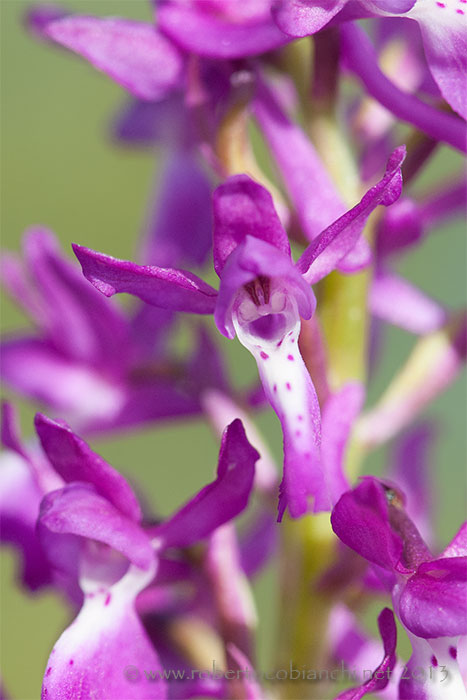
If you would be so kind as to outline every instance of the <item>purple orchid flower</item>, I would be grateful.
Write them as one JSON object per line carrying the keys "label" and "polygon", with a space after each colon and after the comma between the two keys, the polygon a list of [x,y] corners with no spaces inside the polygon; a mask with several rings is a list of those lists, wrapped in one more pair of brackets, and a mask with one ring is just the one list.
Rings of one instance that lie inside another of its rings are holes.
{"label": "purple orchid flower", "polygon": [[214,196],[214,266],[221,281],[219,293],[193,274],[178,270],[138,266],[77,246],[73,247],[86,276],[107,297],[120,292],[131,293],[151,304],[169,309],[205,314],[214,313],[218,329],[229,338],[238,337],[256,359],[266,395],[281,421],[284,437],[284,474],[279,509],[280,518],[288,505],[292,517],[302,516],[309,508],[309,498],[313,496],[315,512],[331,507],[328,489],[319,458],[320,434],[319,408],[315,391],[297,347],[301,318],[310,318],[316,306],[310,286],[332,271],[355,245],[368,216],[378,204],[389,205],[399,197],[401,189],[400,167],[405,151],[401,146],[390,158],[385,175],[356,206],[323,231],[305,251],[294,266],[291,259],[288,239],[276,213],[269,192],[246,176],[234,176],[217,189]]}
{"label": "purple orchid flower", "polygon": [[[185,366],[189,383],[184,387],[172,355],[166,345],[171,315],[160,310],[143,307],[128,317],[113,304],[106,303],[82,278],[75,266],[61,254],[52,234],[44,229],[31,229],[24,238],[25,271],[20,261],[12,256],[4,256],[2,273],[5,286],[36,324],[39,331],[4,340],[2,347],[2,376],[5,382],[22,394],[39,401],[65,416],[84,432],[110,430],[175,416],[189,416],[200,412],[199,394],[207,385],[226,389],[221,367],[214,363],[208,367],[199,362],[199,354],[206,351],[215,354],[216,350],[204,332],[199,336],[197,348]],[[164,260],[178,260],[176,238],[171,246],[165,246]],[[167,231],[162,221],[160,230]]]}
{"label": "purple orchid flower", "polygon": [[123,477],[94,452],[62,422],[53,421],[39,414],[36,418],[36,429],[48,459],[65,483],[62,488],[47,493],[42,502],[38,523],[38,534],[47,554],[55,565],[76,575],[84,594],[84,603],[76,619],[60,638],[52,651],[44,678],[42,697],[76,697],[77,692],[122,698],[125,693],[138,698],[167,697],[164,680],[153,686],[142,684],[132,691],[131,677],[123,675],[127,666],[162,670],[158,655],[142,625],[134,606],[137,595],[157,580],[157,562],[167,548],[186,547],[207,538],[246,508],[254,477],[254,466],[259,454],[249,445],[240,421],[235,421],[225,431],[222,439],[217,478],[171,517],[158,526],[146,526],[142,521],[141,509],[132,490]]}
{"label": "purple orchid flower", "polygon": [[275,25],[270,10],[270,0],[252,0],[247,3],[240,3],[235,0],[217,0],[206,2],[198,0],[156,0],[158,23],[161,31],[183,49],[199,55],[217,58],[239,58],[259,55],[280,47],[289,42],[290,38]]}
{"label": "purple orchid flower", "polygon": [[[431,554],[405,509],[404,496],[394,487],[371,477],[365,477],[357,487],[343,495],[335,506],[331,518],[333,529],[344,543],[374,565],[392,596],[395,609],[409,636],[414,650],[407,669],[421,667],[447,668],[450,676],[449,697],[465,697],[465,691],[456,661],[457,651],[457,636],[467,634],[467,522],[463,525],[448,547],[436,558]],[[399,685],[401,698],[419,697],[428,698],[435,697],[432,678],[421,679],[410,673],[409,678],[403,677]]]}
{"label": "purple orchid flower", "polygon": [[[466,58],[467,52],[466,11],[463,0],[448,0],[439,3],[435,2],[427,3],[420,0],[350,0],[332,0],[320,6],[312,0],[275,0],[273,12],[279,27],[285,32],[294,37],[301,37],[317,32],[333,20],[333,24],[358,17],[403,17],[417,22],[421,31],[427,61],[432,74],[443,96],[456,112],[467,118],[467,97],[464,77],[467,67]],[[349,26],[343,29],[349,37],[354,34],[354,28]]]}

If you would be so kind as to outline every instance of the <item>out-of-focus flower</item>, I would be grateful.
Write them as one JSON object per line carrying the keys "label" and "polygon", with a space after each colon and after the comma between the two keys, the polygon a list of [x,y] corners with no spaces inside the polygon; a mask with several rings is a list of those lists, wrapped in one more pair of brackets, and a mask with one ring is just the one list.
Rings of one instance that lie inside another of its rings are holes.
{"label": "out-of-focus flower", "polygon": [[450,319],[442,328],[419,339],[406,362],[393,379],[374,407],[370,408],[359,420],[355,430],[355,437],[363,446],[373,447],[389,440],[410,424],[428,404],[451,384],[465,365],[467,354],[467,321],[464,311]]}
{"label": "out-of-focus flower", "polygon": [[353,249],[370,214],[378,204],[389,205],[399,197],[401,189],[400,167],[405,152],[402,146],[390,158],[385,175],[363,198],[361,202],[322,232],[305,251],[295,265],[292,261],[288,239],[276,213],[269,192],[246,176],[235,176],[217,189],[214,198],[214,265],[221,281],[219,293],[196,276],[179,270],[137,266],[75,245],[75,252],[82,265],[85,276],[105,295],[110,296],[118,292],[132,293],[147,302],[168,309],[215,315],[216,324],[223,334],[231,338],[236,334],[256,359],[266,395],[281,421],[284,435],[284,473],[279,510],[280,517],[288,506],[292,517],[298,517],[308,510],[310,497],[314,497],[314,510],[319,511],[330,507],[329,492],[320,462],[319,449],[321,440],[319,407],[315,391],[298,349],[300,318],[310,318],[316,304],[309,285],[323,278]]}
{"label": "out-of-focus flower", "polygon": [[375,566],[385,585],[392,594],[395,610],[408,633],[414,652],[407,666],[411,673],[401,679],[400,698],[418,697],[433,698],[433,679],[426,674],[421,679],[411,672],[417,667],[447,669],[449,676],[448,698],[465,697],[465,691],[456,661],[458,636],[467,634],[467,523],[463,525],[452,541],[438,558],[433,557],[414,524],[405,511],[403,494],[391,485],[366,476],[355,489],[344,494],[335,506],[331,518],[333,529],[342,541]]}
{"label": "out-of-focus flower", "polygon": [[21,581],[29,590],[34,591],[46,585],[60,585],[36,534],[36,524],[42,499],[47,492],[61,487],[63,483],[60,477],[53,469],[44,454],[35,447],[29,447],[24,444],[19,433],[16,416],[12,404],[4,403],[2,407],[1,426],[1,440],[4,450],[0,458],[1,491],[0,510],[2,543],[14,546],[21,554]]}
{"label": "out-of-focus flower", "polygon": [[[25,269],[17,258],[5,255],[2,264],[3,281],[8,290],[34,321],[38,331],[5,340],[2,345],[2,379],[11,387],[27,397],[37,400],[64,416],[84,432],[111,430],[176,416],[188,416],[200,412],[199,396],[203,386],[225,387],[224,377],[216,374],[218,366],[213,362],[208,368],[196,360],[209,341],[205,332],[201,335],[192,357],[182,363],[174,358],[167,344],[171,315],[159,310],[142,307],[128,315],[111,303],[103,302],[102,297],[85,282],[74,265],[62,255],[52,234],[44,229],[33,229],[25,235],[24,244]],[[178,260],[182,243],[175,237],[165,246],[163,234],[160,255],[165,260]],[[160,222],[159,230],[167,234],[167,224]],[[215,354],[216,350],[211,343],[209,351]],[[192,259],[185,251],[185,259]]]}

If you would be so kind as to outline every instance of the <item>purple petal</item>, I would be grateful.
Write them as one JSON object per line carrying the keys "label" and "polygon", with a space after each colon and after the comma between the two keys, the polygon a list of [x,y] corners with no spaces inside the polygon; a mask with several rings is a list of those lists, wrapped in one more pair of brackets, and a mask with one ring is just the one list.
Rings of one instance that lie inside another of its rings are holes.
{"label": "purple petal", "polygon": [[401,193],[402,183],[401,166],[405,156],[405,146],[401,146],[393,152],[388,161],[385,174],[382,179],[367,192],[358,204],[323,231],[307,248],[297,262],[297,267],[308,282],[313,284],[321,279],[335,268],[342,259],[355,245],[369,216],[378,205],[388,206],[398,199]]}
{"label": "purple petal", "polygon": [[377,239],[376,243],[378,256],[384,256],[407,248],[416,244],[434,228],[443,225],[449,220],[455,217],[462,217],[466,211],[467,201],[467,184],[464,177],[441,189],[437,189],[425,195],[422,200],[417,202],[407,197],[402,198],[386,211],[377,232]]}
{"label": "purple petal", "polygon": [[290,256],[290,247],[287,235],[275,210],[271,195],[265,188],[245,175],[234,175],[216,189],[213,196],[214,218],[214,265],[216,272],[220,277],[228,257],[235,249],[248,236],[260,239],[274,246],[284,254]]}
{"label": "purple petal", "polygon": [[166,137],[168,126],[164,119],[161,121],[160,116],[165,117],[167,105],[166,103],[170,101],[170,98],[156,102],[150,102],[138,100],[132,98],[119,110],[111,126],[112,134],[118,141],[130,146],[140,146],[144,148],[151,146],[161,141],[161,137]]}
{"label": "purple petal", "polygon": [[277,550],[279,532],[275,516],[271,509],[260,509],[250,524],[245,529],[240,537],[239,546],[239,551],[242,567],[246,574],[250,579],[262,570]]}
{"label": "purple petal", "polygon": [[176,148],[182,146],[191,146],[195,139],[195,131],[189,118],[190,113],[185,104],[183,93],[176,91],[156,102],[149,102],[132,98],[126,104],[117,114],[111,125],[112,135],[123,144],[130,146],[148,147],[157,144],[165,147]]}
{"label": "purple petal", "polygon": [[365,32],[354,23],[347,22],[341,28],[341,40],[347,63],[352,71],[357,74],[369,94],[378,101],[399,119],[413,125],[433,138],[437,140],[443,141],[464,152],[467,148],[464,123],[458,117],[441,111],[410,94],[399,89],[379,68],[376,53]]}
{"label": "purple petal", "polygon": [[[381,649],[379,641],[370,636],[360,625],[355,614],[342,604],[337,604],[331,612],[329,627],[329,637],[333,658],[343,662],[345,667],[360,670],[355,675],[355,680],[361,678],[363,680],[368,679],[367,670],[377,666],[381,656]],[[387,689],[381,696],[386,700],[398,700],[397,687]],[[390,682],[392,686],[397,683],[397,665],[393,671]]]}
{"label": "purple petal", "polygon": [[465,176],[456,181],[443,188],[437,187],[435,191],[429,193],[423,200],[420,206],[421,210],[421,215],[426,227],[433,227],[441,224],[452,217],[461,217],[465,215],[467,204],[467,183]]}
{"label": "purple petal", "polygon": [[31,318],[36,323],[40,326],[45,327],[48,321],[48,315],[47,310],[44,305],[28,276],[23,263],[15,256],[3,251],[0,263],[0,272],[2,284],[10,296]]}
{"label": "purple petal", "polygon": [[108,420],[117,415],[124,403],[124,394],[119,383],[109,381],[102,373],[83,363],[70,360],[48,342],[26,337],[15,340],[5,340],[1,347],[2,358],[1,371],[3,381],[21,394],[45,404],[77,424],[83,424],[104,419]]}
{"label": "purple petal", "polygon": [[[212,389],[229,395],[233,393],[231,387],[226,364],[226,359],[222,353],[221,349],[206,327],[201,325],[196,330],[196,334],[193,342],[194,349],[186,368],[187,376],[189,382],[193,388],[193,392],[202,399],[204,404],[204,395]],[[221,427],[219,434],[219,439],[225,427],[239,416],[233,415],[231,419],[226,420]],[[206,361],[206,357],[210,358],[209,364]]]}
{"label": "purple petal", "polygon": [[49,564],[35,530],[36,522],[43,493],[33,476],[31,469],[26,459],[13,452],[4,452],[0,458],[1,492],[0,490],[1,541],[14,546],[21,553],[22,567],[21,579],[26,587],[33,591],[51,582],[52,576]]}
{"label": "purple petal", "polygon": [[360,236],[357,240],[355,245],[342,259],[337,266],[338,270],[346,274],[361,270],[367,267],[371,264],[373,258],[373,254],[370,246],[366,239]]}
{"label": "purple petal", "polygon": [[[434,426],[426,422],[412,428],[396,442],[392,460],[392,466],[389,471],[389,475],[400,487],[406,496],[407,502],[406,510],[411,519],[416,523],[424,540],[429,543],[433,541],[433,535],[432,528],[434,495],[431,484],[430,465],[436,433]],[[453,556],[448,553],[442,556]]]}
{"label": "purple petal", "polygon": [[97,454],[63,422],[54,421],[42,414],[37,414],[35,418],[35,427],[44,451],[54,468],[67,483],[77,481],[91,483],[95,488],[97,493],[105,498],[117,508],[123,515],[137,522],[141,519],[141,511],[136,496],[127,482],[120,474]]}
{"label": "purple petal", "polygon": [[192,393],[190,386],[185,387],[181,386],[172,378],[168,377],[144,378],[144,374],[138,382],[137,378],[126,390],[124,400],[119,411],[111,414],[96,416],[83,423],[83,433],[90,434],[106,433],[110,431],[127,429],[146,424],[178,417],[185,418],[199,414],[202,410],[198,397]]}
{"label": "purple petal", "polygon": [[106,302],[83,279],[77,267],[61,254],[57,241],[50,231],[40,228],[32,228],[25,233],[23,242],[25,258],[31,278],[37,289],[33,291],[41,312],[35,317],[41,327],[57,348],[72,359],[81,360],[111,369],[118,373],[125,364],[128,339],[126,321],[115,306]]}
{"label": "purple petal", "polygon": [[419,22],[423,40],[425,53],[430,70],[443,96],[451,107],[467,120],[467,86],[464,78],[467,72],[467,11],[461,4],[449,3],[431,3],[427,5],[418,0],[407,16]]}
{"label": "purple petal", "polygon": [[44,33],[47,37],[84,57],[94,66],[108,75],[134,95],[144,100],[159,100],[180,84],[184,62],[181,54],[175,46],[155,29],[153,25],[145,23],[116,18],[102,18],[76,15],[54,21],[46,26]]}
{"label": "purple petal", "polygon": [[[205,391],[202,397],[203,408],[220,438],[225,427],[238,417],[242,421],[248,441],[257,450],[260,455],[255,467],[255,488],[264,493],[272,493],[277,488],[277,472],[273,457],[251,418],[227,393],[212,388]],[[203,354],[204,363],[207,355]]]}
{"label": "purple petal", "polygon": [[152,537],[157,538],[159,548],[176,547],[186,547],[206,537],[214,530],[238,515],[247,505],[253,483],[255,464],[259,456],[247,440],[241,421],[235,420],[223,433],[216,480],[206,486],[192,499],[163,524],[151,530]]}
{"label": "purple petal", "polygon": [[280,326],[283,325],[281,313],[277,314],[270,302],[273,297],[277,297],[277,306],[282,313],[286,298],[290,296],[291,303],[296,305],[300,316],[306,319],[310,318],[315,308],[316,303],[314,295],[311,289],[290,259],[289,255],[282,252],[276,247],[256,237],[248,235],[231,254],[222,272],[218,301],[215,312],[216,325],[222,334],[231,338],[236,336],[232,318],[241,301],[249,301],[245,297],[244,285],[259,278],[267,280],[269,299],[263,305],[261,315],[272,321],[276,319]]}
{"label": "purple petal", "polygon": [[[346,208],[325,168],[311,142],[299,126],[291,121],[266,85],[261,80],[253,106],[253,110],[261,130],[268,142],[281,173],[285,185],[296,210],[305,236],[310,241],[317,237],[322,230],[345,212]],[[364,240],[359,238],[353,259],[349,253],[343,261],[348,272],[362,267],[370,261],[371,251]]]}
{"label": "purple petal", "polygon": [[192,273],[174,269],[149,266],[141,266],[128,261],[123,261],[78,245],[73,245],[74,251],[82,266],[85,277],[101,292],[106,296],[111,296],[117,293],[128,293],[136,296],[146,302],[162,308],[173,310],[204,314],[210,314],[214,311],[217,294],[216,290]]}
{"label": "purple petal", "polygon": [[86,597],[84,604],[78,616],[59,638],[51,653],[44,676],[41,699],[46,700],[57,698],[64,700],[72,700],[96,697],[103,698],[131,698],[135,700],[161,700],[167,698],[165,682],[161,679],[156,682],[148,682],[143,670],[162,671],[159,659],[135,611],[134,602],[137,595],[148,582],[148,574],[130,568],[127,574],[116,584]]}
{"label": "purple petal", "polygon": [[458,532],[453,539],[445,549],[442,554],[442,557],[454,557],[467,556],[467,522],[464,522],[460,528]]}
{"label": "purple petal", "polygon": [[264,700],[264,690],[256,679],[256,674],[247,656],[232,643],[227,646],[228,662],[229,668],[239,674],[240,682],[238,687],[241,688],[242,696],[245,700]]}
{"label": "purple petal", "polygon": [[405,280],[389,272],[380,271],[373,279],[369,296],[369,307],[372,314],[389,323],[415,334],[424,335],[440,328],[447,321],[447,314],[443,307]]}
{"label": "purple petal", "polygon": [[467,634],[467,556],[438,559],[421,564],[416,574],[411,577],[402,591],[399,603],[401,622],[414,634],[420,637],[431,638],[446,636],[454,636]]}
{"label": "purple petal", "polygon": [[70,13],[62,7],[53,4],[41,3],[42,4],[35,5],[27,9],[24,19],[26,26],[35,34],[37,38],[44,38],[44,31],[49,23],[67,16]]}
{"label": "purple petal", "polygon": [[204,567],[209,583],[209,588],[222,631],[223,641],[227,646],[232,642],[249,658],[253,652],[253,634],[257,621],[256,612],[252,592],[245,574],[241,565],[235,528],[233,523],[227,523],[213,532],[209,539]]}
{"label": "purple petal", "polygon": [[393,206],[387,209],[377,231],[377,237],[376,244],[378,256],[381,257],[416,244],[420,241],[424,233],[423,219],[421,215],[420,207],[414,200],[404,197],[395,202]]}
{"label": "purple petal", "polygon": [[281,30],[292,37],[303,37],[314,34],[325,26],[345,5],[348,0],[322,0],[318,3],[313,0],[273,0],[272,10],[274,19]]}
{"label": "purple petal", "polygon": [[331,516],[331,522],[333,530],[344,543],[370,562],[374,563],[386,569],[393,570],[398,563],[402,554],[403,547],[402,538],[392,530],[389,520],[388,506],[383,487],[374,479],[366,476],[357,487],[343,495],[335,506]]}
{"label": "purple petal", "polygon": [[158,9],[158,23],[161,30],[184,50],[203,56],[226,59],[253,56],[275,49],[290,41],[289,37],[279,30],[268,13],[262,12],[246,21],[229,21],[229,19],[204,10],[202,2],[194,6],[190,3],[180,3],[169,0],[161,3]]}
{"label": "purple petal", "polygon": [[62,489],[48,493],[42,501],[39,519],[41,527],[46,528],[53,533],[75,535],[105,543],[122,554],[140,568],[149,569],[154,559],[154,554],[149,538],[135,522],[124,515],[118,510],[105,498],[97,494],[92,485],[76,482],[67,485]]}
{"label": "purple petal", "polygon": [[27,452],[23,446],[20,434],[17,414],[12,404],[2,400],[1,409],[1,443],[5,448],[17,453],[21,457],[27,461],[29,458]]}
{"label": "purple petal", "polygon": [[344,473],[344,464],[345,452],[353,425],[361,410],[364,400],[364,387],[358,383],[351,383],[345,385],[339,392],[330,396],[324,406],[322,416],[322,433],[321,454],[325,476],[331,496],[331,500],[334,505],[342,494],[349,489],[348,480]]}
{"label": "purple petal", "polygon": [[382,690],[388,685],[391,674],[396,664],[396,657],[397,631],[393,613],[389,608],[384,608],[378,618],[378,625],[380,634],[383,641],[384,649],[384,656],[382,661],[373,673],[371,678],[357,688],[348,689],[339,695],[335,700],[358,700],[368,693]]}
{"label": "purple petal", "polygon": [[180,150],[170,155],[162,176],[162,186],[153,204],[146,227],[142,256],[142,260],[146,264],[170,267],[201,265],[205,262],[211,249],[212,240],[211,187],[207,177],[193,152]]}

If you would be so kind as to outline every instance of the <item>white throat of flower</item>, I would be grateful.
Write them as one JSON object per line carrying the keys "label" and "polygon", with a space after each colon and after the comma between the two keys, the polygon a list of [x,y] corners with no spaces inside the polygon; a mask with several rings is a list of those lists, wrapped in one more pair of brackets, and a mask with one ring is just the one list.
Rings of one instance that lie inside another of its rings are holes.
{"label": "white throat of flower", "polygon": [[[320,442],[319,408],[309,375],[299,351],[298,344],[301,322],[296,300],[293,294],[287,293],[286,286],[280,279],[267,280],[266,289],[260,280],[253,283],[253,299],[250,286],[241,290],[234,305],[233,322],[239,340],[253,355],[257,363],[262,383],[267,397],[282,423],[285,443],[293,444],[294,453],[300,452],[305,461],[311,459],[312,445]],[[310,406],[310,398],[314,405]]]}

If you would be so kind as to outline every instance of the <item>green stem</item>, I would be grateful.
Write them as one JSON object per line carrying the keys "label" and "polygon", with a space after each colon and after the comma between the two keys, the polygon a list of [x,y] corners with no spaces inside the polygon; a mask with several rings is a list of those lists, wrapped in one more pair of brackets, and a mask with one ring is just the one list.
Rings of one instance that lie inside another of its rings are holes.
{"label": "green stem", "polygon": [[[330,613],[335,601],[333,592],[324,590],[317,585],[322,575],[334,561],[336,554],[336,539],[332,531],[328,513],[305,517],[298,521],[284,521],[282,533],[282,590],[279,663],[281,668],[287,668],[291,660],[296,668],[325,668],[329,664],[327,634]],[[325,278],[318,288],[318,310],[325,346],[330,390],[335,391],[351,380],[365,381],[368,333],[367,295],[372,272],[368,268],[360,273],[346,276],[335,272]],[[336,116],[337,82],[332,79],[333,66],[337,74],[338,45],[336,32],[330,32],[315,42],[315,74],[311,92],[315,98],[304,111],[312,140],[343,198],[352,207],[361,197],[359,176],[351,151]],[[300,688],[292,681],[281,685],[280,691],[283,698],[323,698],[322,684],[309,683]],[[367,226],[367,236],[370,241],[375,220],[374,216]],[[349,463],[359,463],[359,456],[349,454]],[[317,66],[325,65],[320,75],[316,71]]]}
{"label": "green stem", "polygon": [[[285,669],[322,668],[327,667],[327,645],[326,634],[328,619],[333,603],[332,597],[324,590],[318,587],[319,580],[334,559],[334,538],[329,521],[329,514],[312,515],[296,520],[285,519],[281,528],[283,554],[281,577],[281,612],[279,638],[278,668]],[[321,698],[323,689],[321,685],[291,680],[280,684],[281,697],[290,700]]]}

